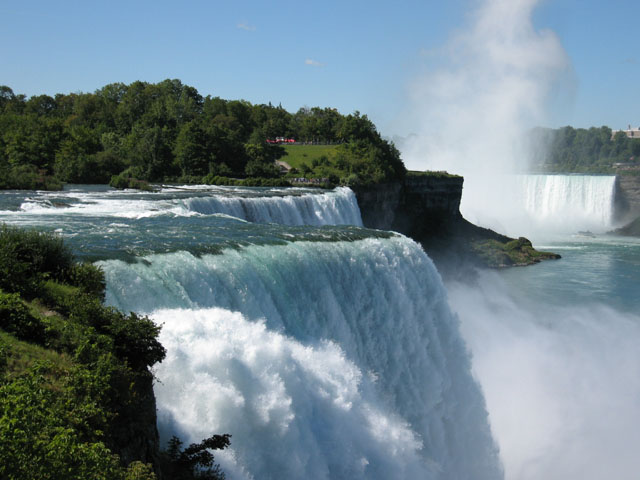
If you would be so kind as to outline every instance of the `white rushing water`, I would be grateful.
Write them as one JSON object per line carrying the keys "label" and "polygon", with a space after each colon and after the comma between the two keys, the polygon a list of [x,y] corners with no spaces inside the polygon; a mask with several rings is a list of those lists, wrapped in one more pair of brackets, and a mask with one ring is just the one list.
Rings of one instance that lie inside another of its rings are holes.
{"label": "white rushing water", "polygon": [[466,182],[461,204],[461,211],[465,217],[474,222],[513,236],[525,235],[535,237],[541,234],[557,233],[564,234],[588,230],[599,234],[613,228],[614,224],[615,176],[591,175],[497,175],[487,183],[477,184]]}
{"label": "white rushing water", "polygon": [[0,217],[6,217],[10,222],[13,217],[27,218],[31,216],[78,217],[94,216],[124,218],[133,220],[166,215],[185,217],[196,215],[226,215],[256,223],[273,223],[285,225],[350,225],[363,226],[355,194],[348,187],[340,187],[330,190],[288,189],[255,189],[224,187],[194,186],[165,188],[155,193],[98,189],[91,191],[73,187],[65,192],[37,192],[24,198],[17,208],[0,207]]}
{"label": "white rushing water", "polygon": [[537,222],[556,226],[569,224],[575,228],[581,226],[593,226],[598,229],[605,229],[611,227],[613,218],[615,195],[615,176],[573,175],[522,175],[519,179],[522,190],[525,211],[534,218]]}
{"label": "white rushing water", "polygon": [[101,262],[108,282],[107,302],[124,310],[146,311],[163,326],[161,340],[168,350],[167,359],[157,367],[156,395],[163,438],[176,433],[189,443],[215,433],[232,433],[232,449],[217,455],[230,478],[350,478],[499,479],[503,474],[489,429],[483,396],[470,371],[470,359],[459,332],[458,321],[448,307],[445,290],[435,267],[419,246],[403,236],[386,239],[369,239],[352,242],[297,242],[274,246],[255,246],[199,257],[183,252],[147,256],[144,263],[127,264],[116,260]]}
{"label": "white rushing water", "polygon": [[346,187],[338,187],[332,191],[322,194],[310,194],[245,198],[237,196],[216,196],[191,198],[185,201],[187,210],[203,214],[224,214],[256,223],[276,223],[286,225],[353,225],[362,226],[359,208],[353,191]]}

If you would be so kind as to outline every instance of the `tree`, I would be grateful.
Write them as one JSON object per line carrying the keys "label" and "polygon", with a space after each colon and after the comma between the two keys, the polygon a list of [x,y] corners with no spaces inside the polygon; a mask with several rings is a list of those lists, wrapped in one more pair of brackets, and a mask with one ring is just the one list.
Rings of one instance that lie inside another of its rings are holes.
{"label": "tree", "polygon": [[214,157],[210,150],[206,133],[198,121],[192,121],[183,125],[177,138],[174,152],[176,160],[180,168],[182,175],[206,175],[209,170],[209,165],[214,162]]}
{"label": "tree", "polygon": [[53,168],[55,153],[60,143],[62,136],[62,126],[59,120],[54,118],[41,117],[34,114],[12,115],[7,123],[7,129],[3,133],[3,142],[5,146],[5,153],[8,163],[13,166],[24,165],[32,165],[50,172]]}
{"label": "tree", "polygon": [[219,467],[214,461],[214,456],[209,450],[221,450],[227,448],[230,444],[231,435],[227,434],[221,435],[214,435],[197,444],[191,444],[188,448],[182,449],[183,442],[178,438],[174,436],[169,442],[165,457],[165,464],[163,469],[163,473],[173,480],[189,480],[193,479],[212,480],[222,480],[226,477]]}
{"label": "tree", "polygon": [[168,131],[158,126],[146,126],[140,122],[135,125],[123,142],[123,150],[129,165],[140,168],[144,175],[144,179],[151,180],[161,180],[166,176],[170,176],[176,173],[173,162],[173,158]]}

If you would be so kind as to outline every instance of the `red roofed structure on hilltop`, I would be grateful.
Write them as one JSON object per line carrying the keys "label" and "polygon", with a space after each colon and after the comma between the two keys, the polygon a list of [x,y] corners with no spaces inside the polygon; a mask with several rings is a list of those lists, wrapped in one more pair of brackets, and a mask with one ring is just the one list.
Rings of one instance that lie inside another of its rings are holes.
{"label": "red roofed structure on hilltop", "polygon": [[296,143],[296,140],[292,138],[280,137],[276,137],[274,141],[274,139],[266,139],[266,142],[270,144],[294,143]]}

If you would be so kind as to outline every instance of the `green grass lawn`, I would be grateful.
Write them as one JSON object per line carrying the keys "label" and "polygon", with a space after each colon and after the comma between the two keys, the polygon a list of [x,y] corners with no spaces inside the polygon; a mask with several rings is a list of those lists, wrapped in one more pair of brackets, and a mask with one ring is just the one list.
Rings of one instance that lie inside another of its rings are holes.
{"label": "green grass lawn", "polygon": [[330,161],[335,156],[337,145],[285,145],[284,148],[288,155],[283,156],[280,160],[286,162],[294,168],[300,169],[303,163],[307,163],[311,168],[311,163],[313,159],[318,159],[323,156],[326,156]]}

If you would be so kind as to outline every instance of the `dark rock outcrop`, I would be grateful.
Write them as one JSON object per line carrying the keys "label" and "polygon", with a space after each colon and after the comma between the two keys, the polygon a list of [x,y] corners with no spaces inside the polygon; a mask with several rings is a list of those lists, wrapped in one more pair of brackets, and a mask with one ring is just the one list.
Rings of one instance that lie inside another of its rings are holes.
{"label": "dark rock outcrop", "polygon": [[616,215],[619,220],[624,220],[628,221],[635,218],[640,217],[640,174],[627,174],[623,175],[617,175],[616,180]]}
{"label": "dark rock outcrop", "polygon": [[160,453],[159,436],[157,428],[156,401],[153,389],[153,374],[145,369],[137,374],[135,382],[131,387],[134,393],[128,401],[123,412],[128,421],[121,421],[117,418],[112,426],[113,430],[112,435],[115,443],[110,447],[118,453],[122,462],[126,465],[134,461],[153,464],[158,474],[159,457]]}
{"label": "dark rock outcrop", "polygon": [[559,255],[536,251],[528,240],[519,241],[485,228],[474,225],[463,218],[459,210],[464,181],[462,177],[435,172],[431,174],[408,174],[404,181],[354,188],[365,227],[399,232],[419,242],[445,276],[460,276],[469,273],[469,266],[498,267],[532,264],[547,258],[559,258]]}
{"label": "dark rock outcrop", "polygon": [[631,236],[640,237],[640,217],[636,218],[636,219],[622,227],[614,230],[610,233],[617,235],[626,236]]}

